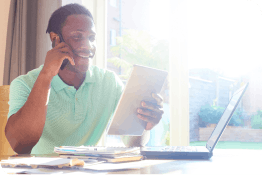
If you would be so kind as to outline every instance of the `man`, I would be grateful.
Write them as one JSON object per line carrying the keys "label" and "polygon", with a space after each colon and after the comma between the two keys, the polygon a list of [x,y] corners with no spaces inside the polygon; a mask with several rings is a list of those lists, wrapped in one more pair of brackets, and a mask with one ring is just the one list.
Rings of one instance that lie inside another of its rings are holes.
{"label": "man", "polygon": [[[96,145],[104,131],[112,114],[115,109],[123,89],[123,85],[119,78],[112,72],[90,65],[90,59],[92,59],[96,51],[96,34],[95,27],[92,15],[85,7],[75,4],[71,4],[62,7],[55,11],[50,18],[47,31],[53,44],[53,49],[47,52],[44,64],[38,68],[16,78],[10,85],[10,95],[8,120],[5,131],[8,140],[15,152],[20,153],[45,154],[53,152],[54,146],[59,146],[72,145],[76,146],[83,145]],[[161,109],[162,100],[159,96],[153,95],[157,101],[153,102],[141,102],[141,107],[138,107],[138,118],[148,122],[145,130],[151,130],[158,123],[162,116],[163,112]],[[141,138],[133,137],[128,137],[124,140],[127,145],[142,145]]]}

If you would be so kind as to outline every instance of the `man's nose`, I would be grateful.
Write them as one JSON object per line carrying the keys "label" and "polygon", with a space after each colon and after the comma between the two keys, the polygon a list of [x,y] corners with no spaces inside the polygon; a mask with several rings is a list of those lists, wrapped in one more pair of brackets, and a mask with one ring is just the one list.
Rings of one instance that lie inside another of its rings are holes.
{"label": "man's nose", "polygon": [[92,45],[91,46],[91,41],[88,39],[84,39],[83,41],[82,39],[81,46],[79,47],[87,49],[91,49]]}

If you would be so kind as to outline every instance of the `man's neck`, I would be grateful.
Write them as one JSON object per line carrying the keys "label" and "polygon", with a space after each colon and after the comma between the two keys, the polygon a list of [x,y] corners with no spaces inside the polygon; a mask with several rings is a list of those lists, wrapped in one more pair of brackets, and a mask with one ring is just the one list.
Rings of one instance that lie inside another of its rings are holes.
{"label": "man's neck", "polygon": [[81,86],[85,79],[86,75],[85,73],[78,73],[68,70],[66,69],[68,68],[64,68],[64,69],[59,71],[58,75],[63,82],[70,86],[74,86],[77,91],[80,86]]}

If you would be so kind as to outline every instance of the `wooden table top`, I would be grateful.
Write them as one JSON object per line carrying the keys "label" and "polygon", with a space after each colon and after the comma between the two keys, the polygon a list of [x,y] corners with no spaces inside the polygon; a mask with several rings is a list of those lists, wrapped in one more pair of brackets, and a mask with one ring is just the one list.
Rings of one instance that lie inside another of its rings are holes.
{"label": "wooden table top", "polygon": [[[195,175],[200,174],[204,175],[225,174],[249,174],[261,174],[261,166],[262,150],[256,150],[234,149],[215,149],[213,153],[213,157],[209,160],[146,160],[135,162],[115,164],[111,164],[107,163],[103,164],[99,164],[94,167],[90,169],[84,170],[59,170],[63,173],[71,174],[88,173],[95,173],[118,174],[193,174]],[[7,173],[11,168],[0,168],[0,174],[1,170]],[[7,159],[7,156],[3,157],[2,155],[2,159]],[[118,167],[123,169],[117,169]],[[132,166],[132,168],[128,167]],[[105,168],[109,167],[109,169]]]}

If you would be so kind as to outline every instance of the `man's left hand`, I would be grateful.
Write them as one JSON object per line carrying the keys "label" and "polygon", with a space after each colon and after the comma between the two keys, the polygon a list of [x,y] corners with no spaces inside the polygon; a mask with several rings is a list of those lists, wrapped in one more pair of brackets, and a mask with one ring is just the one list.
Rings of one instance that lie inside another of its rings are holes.
{"label": "man's left hand", "polygon": [[152,101],[142,101],[141,103],[141,107],[137,109],[137,117],[147,122],[146,129],[147,130],[151,130],[154,126],[158,124],[161,119],[164,112],[163,109],[163,98],[158,94],[152,93],[152,97],[155,99]]}

